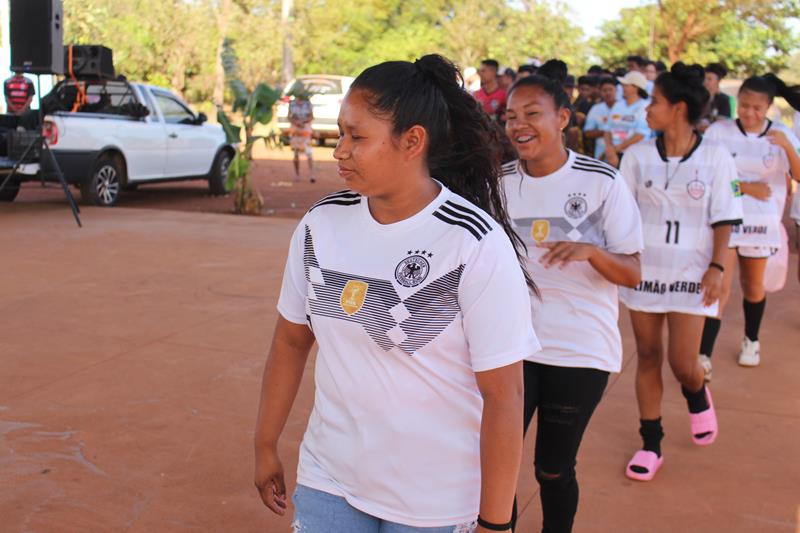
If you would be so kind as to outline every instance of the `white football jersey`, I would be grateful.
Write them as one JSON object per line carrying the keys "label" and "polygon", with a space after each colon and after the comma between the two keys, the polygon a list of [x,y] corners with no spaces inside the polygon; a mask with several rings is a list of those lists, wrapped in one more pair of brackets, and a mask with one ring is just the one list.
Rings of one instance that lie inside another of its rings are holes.
{"label": "white football jersey", "polygon": [[795,193],[794,193],[790,210],[790,218],[794,220],[797,225],[800,225],[800,187]]}
{"label": "white football jersey", "polygon": [[588,243],[613,253],[634,254],[643,250],[641,222],[638,208],[630,192],[616,169],[595,159],[570,151],[566,164],[550,175],[535,178],[526,174],[518,160],[503,165],[503,183],[507,199],[507,209],[515,230],[528,248],[528,269],[541,294],[540,299],[533,295],[531,302],[534,328],[543,348],[528,360],[554,366],[592,368],[610,372],[620,372],[622,351],[618,322],[618,290],[616,285],[606,280],[586,261],[569,263],[564,269],[557,267],[545,268],[539,261],[546,249],[538,247],[539,243],[560,241]]}
{"label": "white football jersey", "polygon": [[300,450],[298,483],[345,498],[352,506],[378,518],[418,527],[434,527],[472,521],[478,513],[481,487],[480,434],[483,401],[474,374],[516,363],[540,349],[531,325],[529,292],[513,247],[506,234],[489,215],[443,186],[437,198],[416,215],[393,224],[379,224],[370,214],[367,198],[346,190],[319,201],[301,221],[291,241],[278,308],[285,320],[311,327],[319,345],[315,371],[315,403]]}
{"label": "white football jersey", "polygon": [[701,280],[711,261],[713,252],[713,227],[723,224],[740,224],[742,219],[742,206],[736,187],[736,169],[733,159],[724,147],[718,143],[699,137],[697,143],[684,158],[666,158],[661,138],[638,143],[629,148],[622,160],[621,172],[634,194],[642,216],[645,246],[642,256],[642,281],[636,289],[620,288],[620,297],[630,309],[654,313],[677,312],[710,316],[716,316],[718,303],[705,307],[702,300]]}
{"label": "white football jersey", "polygon": [[785,205],[787,190],[786,176],[790,169],[788,159],[784,150],[768,141],[767,133],[773,129],[782,131],[793,145],[795,150],[800,149],[800,143],[790,129],[781,124],[768,121],[761,133],[746,133],[738,120],[720,120],[711,125],[706,132],[706,138],[715,140],[727,148],[734,159],[739,180],[743,182],[760,182],[769,185],[772,191],[771,198],[765,201],[760,200],[748,195],[742,195],[743,215],[743,223],[733,227],[730,244],[734,247],[741,246],[762,246],[778,249],[781,245],[781,236],[780,227]]}

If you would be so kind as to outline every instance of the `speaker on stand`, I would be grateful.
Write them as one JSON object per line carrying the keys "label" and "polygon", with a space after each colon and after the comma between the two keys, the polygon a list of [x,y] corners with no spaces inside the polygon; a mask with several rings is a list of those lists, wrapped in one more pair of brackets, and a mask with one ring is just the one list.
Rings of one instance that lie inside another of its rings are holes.
{"label": "speaker on stand", "polygon": [[37,154],[43,183],[46,169],[51,169],[59,181],[73,213],[76,223],[81,227],[80,212],[56,159],[51,150],[43,133],[41,101],[41,74],[64,74],[63,13],[61,0],[9,0],[11,61],[11,70],[15,72],[31,73],[37,75],[37,94],[39,106],[39,119],[35,134],[21,154],[11,171],[0,184],[0,192],[14,180],[21,164],[32,154]]}
{"label": "speaker on stand", "polygon": [[11,71],[35,74],[64,74],[63,29],[63,13],[61,0],[10,0],[10,27]]}

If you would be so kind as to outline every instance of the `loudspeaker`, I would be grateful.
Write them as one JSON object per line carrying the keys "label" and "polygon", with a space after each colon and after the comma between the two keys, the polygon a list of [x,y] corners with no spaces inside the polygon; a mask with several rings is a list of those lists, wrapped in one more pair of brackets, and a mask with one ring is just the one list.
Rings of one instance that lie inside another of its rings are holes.
{"label": "loudspeaker", "polygon": [[63,56],[63,13],[61,0],[10,0],[10,24],[11,70],[37,74],[64,74]]}
{"label": "loudspeaker", "polygon": [[[109,79],[115,79],[115,71],[113,61],[113,54],[112,50],[104,46],[98,45],[72,45],[72,73],[78,78]],[[66,73],[69,74],[69,46],[64,46],[64,63],[66,67]]]}

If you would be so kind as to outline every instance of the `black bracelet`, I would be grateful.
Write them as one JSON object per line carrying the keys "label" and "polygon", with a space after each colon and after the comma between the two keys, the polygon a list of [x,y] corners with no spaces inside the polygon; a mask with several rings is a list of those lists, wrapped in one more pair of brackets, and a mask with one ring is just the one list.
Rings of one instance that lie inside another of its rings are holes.
{"label": "black bracelet", "polygon": [[505,524],[496,524],[488,522],[478,516],[477,521],[478,525],[486,529],[493,531],[507,531],[513,527],[514,519]]}
{"label": "black bracelet", "polygon": [[724,268],[721,264],[715,262],[711,262],[709,265],[709,268],[715,268],[724,273],[725,269]]}

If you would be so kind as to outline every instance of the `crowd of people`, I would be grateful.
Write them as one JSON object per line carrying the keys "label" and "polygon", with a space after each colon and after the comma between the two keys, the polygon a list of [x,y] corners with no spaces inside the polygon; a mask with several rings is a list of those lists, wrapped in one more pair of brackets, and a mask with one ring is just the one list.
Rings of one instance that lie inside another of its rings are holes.
{"label": "crowd of people", "polygon": [[[463,533],[514,530],[516,517],[516,488],[524,435],[538,410],[534,463],[545,533],[572,531],[579,499],[575,456],[610,375],[621,370],[622,348],[618,319],[620,299],[629,310],[637,349],[636,391],[641,445],[620,473],[635,481],[652,481],[665,463],[661,373],[665,358],[685,397],[690,439],[698,446],[712,445],[720,433],[711,392],[711,353],[738,262],[745,322],[739,365],[751,367],[760,364],[759,330],[768,292],[781,289],[787,275],[786,236],[781,220],[793,177],[800,180],[800,142],[790,129],[767,116],[777,96],[800,111],[800,93],[771,73],[746,79],[733,100],[719,90],[724,65],[667,65],[632,55],[623,72],[594,67],[576,79],[561,60],[507,70],[487,58],[476,72],[481,85],[468,92],[455,65],[438,55],[428,55],[414,62],[394,61],[372,66],[357,77],[343,103],[339,119],[340,137],[334,155],[347,189],[323,198],[303,217],[292,238],[278,305],[279,316],[265,370],[255,437],[256,461],[255,483],[266,506],[280,515],[287,513],[287,491],[277,445],[297,392],[311,346],[317,342],[314,407],[301,446],[295,493],[294,530],[310,533]],[[793,214],[800,224],[800,195],[795,195]]]}

